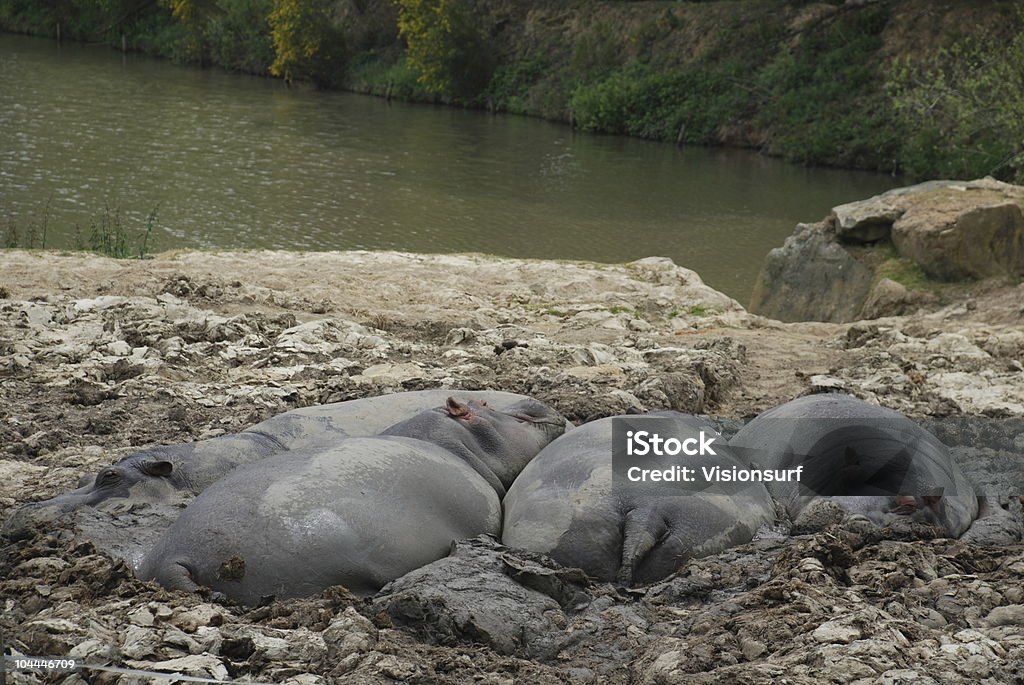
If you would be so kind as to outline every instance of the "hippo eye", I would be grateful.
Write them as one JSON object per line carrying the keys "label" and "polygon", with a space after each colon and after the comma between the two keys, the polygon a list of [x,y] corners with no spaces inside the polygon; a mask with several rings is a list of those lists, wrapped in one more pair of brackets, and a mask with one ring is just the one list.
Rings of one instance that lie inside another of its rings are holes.
{"label": "hippo eye", "polygon": [[121,476],[116,470],[108,470],[100,473],[96,480],[96,484],[99,486],[112,486],[118,484],[121,480]]}

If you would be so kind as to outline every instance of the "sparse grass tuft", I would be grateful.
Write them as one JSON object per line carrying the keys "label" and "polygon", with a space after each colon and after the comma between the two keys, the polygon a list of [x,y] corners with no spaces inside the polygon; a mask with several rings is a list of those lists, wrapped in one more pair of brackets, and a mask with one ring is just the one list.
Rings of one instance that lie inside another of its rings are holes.
{"label": "sparse grass tuft", "polygon": [[378,313],[371,316],[368,322],[369,326],[375,329],[387,332],[393,330],[395,327],[395,323],[386,315],[382,313]]}
{"label": "sparse grass tuft", "polygon": [[[141,229],[133,230],[124,223],[119,207],[112,207],[105,203],[101,212],[90,220],[86,231],[77,223],[74,228],[74,249],[91,252],[119,259],[146,257],[150,248],[150,241],[156,222],[159,205],[154,206],[147,216]],[[21,226],[13,216],[8,216],[0,236],[0,246],[5,248],[42,249],[55,246],[46,244],[51,218],[51,203],[49,199],[41,211]]]}
{"label": "sparse grass tuft", "polygon": [[927,292],[935,292],[941,284],[931,279],[922,271],[920,267],[911,260],[905,257],[893,256],[881,263],[876,273],[879,278],[887,278],[909,289]]}
{"label": "sparse grass tuft", "polygon": [[122,219],[120,208],[104,203],[103,211],[90,221],[88,232],[83,238],[80,226],[75,226],[77,249],[94,252],[102,255],[119,259],[142,258],[148,253],[149,242],[156,220],[159,204],[149,212],[142,230],[134,231],[127,227]]}

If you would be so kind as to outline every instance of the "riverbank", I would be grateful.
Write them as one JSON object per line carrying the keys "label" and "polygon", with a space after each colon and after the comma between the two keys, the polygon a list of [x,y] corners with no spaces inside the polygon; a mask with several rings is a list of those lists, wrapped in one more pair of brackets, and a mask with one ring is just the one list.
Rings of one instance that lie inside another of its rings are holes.
{"label": "riverbank", "polygon": [[[1022,287],[1002,287],[977,298],[904,316],[851,324],[781,323],[750,314],[733,300],[703,285],[698,274],[656,257],[623,265],[392,253],[166,252],[145,260],[116,260],[87,254],[8,250],[0,258],[0,520],[19,502],[43,498],[73,487],[79,476],[143,445],[186,441],[231,432],[293,407],[427,387],[493,388],[537,395],[577,422],[628,410],[672,408],[738,419],[815,390],[841,389],[919,417],[948,415],[1024,416]],[[487,603],[474,604],[474,617],[459,616],[457,605],[432,604],[443,617],[428,633],[393,626],[366,604],[335,590],[315,599],[274,602],[253,611],[169,593],[135,581],[124,565],[80,541],[76,520],[0,550],[5,610],[0,620],[8,644],[28,653],[64,655],[136,668],[299,685],[420,679],[424,682],[705,682],[742,676],[746,682],[848,680],[851,672],[867,683],[912,672],[941,683],[1012,682],[1022,662],[1020,570],[1024,552],[1018,543],[892,539],[841,529],[789,539],[772,538],[689,564],[680,575],[630,598],[559,572],[552,575],[514,555],[461,546],[468,583],[512,582],[501,574],[480,576],[480,564],[508,563],[540,578],[534,586],[574,600],[561,607],[532,590],[518,617],[526,628],[510,643],[488,624]],[[892,640],[913,640],[914,649],[894,649]],[[144,510],[118,515],[129,523]]]}
{"label": "riverbank", "polygon": [[[0,28],[53,37],[58,23],[65,38],[110,44],[178,60],[249,72],[311,78],[321,84],[405,100],[446,103],[536,116],[569,123],[585,131],[622,134],[670,142],[749,147],[794,161],[931,177],[1018,177],[1024,159],[1010,141],[1019,140],[1020,101],[1013,66],[1024,48],[1020,26],[1024,19],[1010,2],[973,3],[882,0],[844,3],[736,2],[477,2],[465,0],[445,4],[445,14],[433,14],[429,4],[380,0],[361,2],[323,1],[294,7],[307,33],[283,31],[288,17],[272,13],[291,3],[219,3],[214,7],[182,0],[177,15],[161,3],[138,8],[127,3],[78,3],[62,13],[20,0],[0,1]],[[307,58],[294,57],[301,39]]]}

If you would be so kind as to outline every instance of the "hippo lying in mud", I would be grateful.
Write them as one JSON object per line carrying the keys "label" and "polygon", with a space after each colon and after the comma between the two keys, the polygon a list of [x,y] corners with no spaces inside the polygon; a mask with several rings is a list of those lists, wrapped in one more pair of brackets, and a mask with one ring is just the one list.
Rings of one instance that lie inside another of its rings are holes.
{"label": "hippo lying in mud", "polygon": [[194,590],[203,585],[241,602],[252,605],[265,596],[288,597],[310,595],[337,583],[360,595],[369,595],[397,577],[445,556],[454,540],[501,531],[501,495],[520,471],[546,445],[564,432],[567,423],[558,413],[534,400],[525,399],[498,410],[474,399],[465,404],[451,397],[444,407],[423,412],[386,430],[378,437],[346,439],[325,447],[296,450],[237,468],[198,496],[144,558],[138,575],[173,589]]}
{"label": "hippo lying in mud", "polygon": [[791,519],[799,524],[824,500],[882,526],[901,519],[928,524],[955,538],[961,536],[978,516],[979,502],[973,487],[943,443],[915,423],[896,411],[874,406],[844,394],[823,394],[802,397],[764,412],[744,426],[729,442],[740,456],[762,468],[786,469],[801,465],[808,466],[808,478],[799,483],[769,483],[771,494],[785,506]]}
{"label": "hippo lying in mud", "polygon": [[[661,488],[647,490],[613,484],[613,418],[605,418],[576,428],[546,447],[520,474],[504,499],[503,544],[546,554],[565,566],[579,567],[593,578],[630,585],[654,582],[676,571],[687,559],[716,553],[750,541],[759,528],[774,521],[774,508],[768,492],[759,482],[734,495],[702,492],[673,493]],[[702,432],[720,437],[711,425],[696,417],[668,411],[646,415],[672,420],[674,433],[681,438],[697,437]],[[741,465],[722,440],[718,440],[714,462],[722,467]],[[666,457],[665,466],[694,464],[691,456]]]}
{"label": "hippo lying in mud", "polygon": [[[111,498],[125,498],[131,501],[159,502],[175,500],[180,493],[198,494],[239,465],[259,461],[277,453],[333,444],[344,438],[376,435],[389,426],[444,403],[452,390],[425,390],[394,394],[298,409],[278,415],[238,433],[200,441],[145,449],[127,456],[92,476],[83,477],[78,489],[41,502],[26,505],[14,512],[0,531],[5,537],[16,538],[24,534],[33,523],[51,521],[61,514],[83,506],[95,506]],[[460,391],[459,395],[467,400],[481,400],[500,406],[526,399],[523,395],[496,391]]]}

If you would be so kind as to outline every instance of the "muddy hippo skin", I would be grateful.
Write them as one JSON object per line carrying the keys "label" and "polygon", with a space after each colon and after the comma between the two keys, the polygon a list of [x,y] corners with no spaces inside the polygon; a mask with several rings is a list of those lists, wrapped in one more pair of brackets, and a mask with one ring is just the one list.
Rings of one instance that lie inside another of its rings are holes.
{"label": "muddy hippo skin", "polygon": [[974,488],[939,440],[899,412],[869,404],[847,395],[837,393],[805,396],[762,413],[741,429],[729,442],[739,456],[761,468],[780,469],[819,463],[824,466],[807,466],[807,477],[800,482],[769,483],[769,490],[786,508],[793,522],[798,523],[824,499],[882,526],[902,518],[935,526],[954,538],[964,534],[978,514],[978,501]]}
{"label": "muddy hippo skin", "polygon": [[[331,444],[349,436],[371,436],[426,409],[442,405],[452,390],[426,390],[394,394],[298,409],[278,415],[235,434],[189,443],[157,447],[134,453],[103,469],[95,476],[83,476],[78,489],[41,502],[26,505],[15,511],[0,531],[3,536],[17,538],[26,534],[32,525],[54,520],[61,514],[83,506],[95,506],[111,498],[126,498],[130,501],[149,502],[173,502],[181,493],[196,495],[240,464],[251,463],[281,452]],[[526,399],[523,395],[494,391],[460,391],[460,398],[488,401],[499,406]]]}
{"label": "muddy hippo skin", "polygon": [[498,488],[566,427],[563,418],[539,402],[527,399],[498,411],[476,400],[465,404],[450,398],[444,408],[425,412],[385,431],[386,435],[345,440],[325,448],[312,448],[280,454],[234,470],[195,499],[143,560],[138,576],[156,580],[170,589],[194,590],[203,585],[249,605],[268,595],[287,597],[311,595],[336,584],[362,595],[372,594],[389,581],[446,555],[454,540],[500,531],[501,509]]}
{"label": "muddy hippo skin", "polygon": [[[696,493],[668,495],[663,491],[647,494],[632,488],[612,487],[612,418],[606,418],[579,426],[545,448],[521,473],[504,498],[503,544],[546,554],[565,566],[579,567],[596,579],[630,585],[654,582],[676,571],[687,559],[708,555],[748,541],[761,526],[774,521],[774,509],[768,493],[759,482],[734,495]],[[718,435],[711,425],[698,418],[674,412],[658,412],[647,415],[674,419],[680,437],[696,437],[702,429],[708,435]],[[731,455],[723,439],[715,442],[716,462],[723,466],[741,466],[740,462]],[[692,457],[663,457],[665,467],[692,465]]]}

